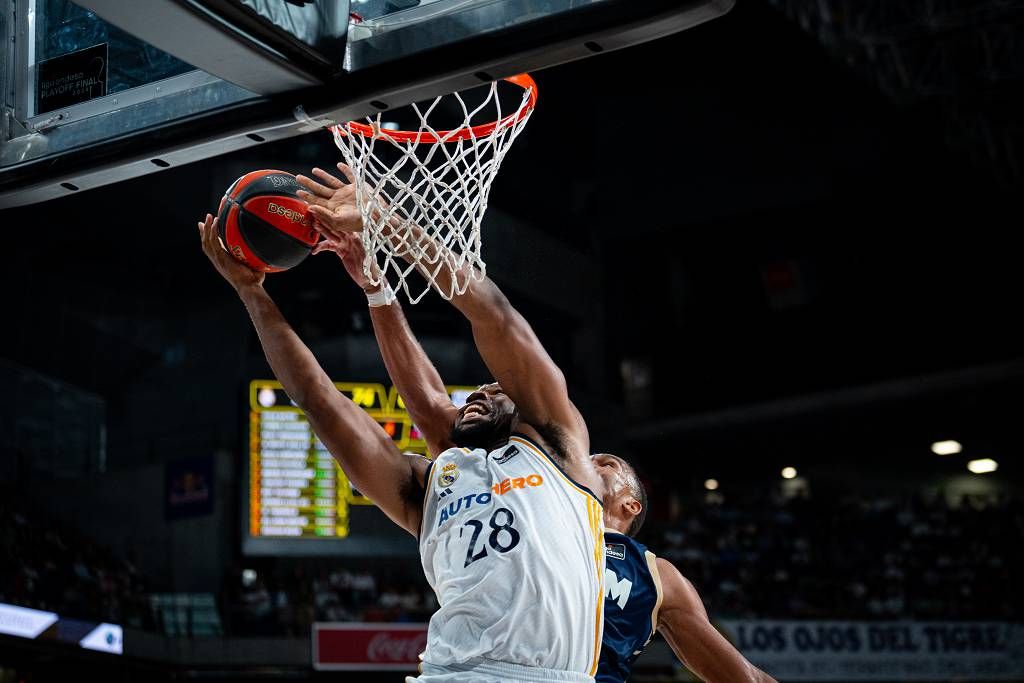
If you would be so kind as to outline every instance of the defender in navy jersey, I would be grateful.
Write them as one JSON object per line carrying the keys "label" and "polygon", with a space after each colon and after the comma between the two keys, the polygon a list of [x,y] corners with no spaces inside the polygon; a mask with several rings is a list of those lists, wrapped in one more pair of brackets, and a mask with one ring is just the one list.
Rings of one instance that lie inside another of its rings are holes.
{"label": "defender in navy jersey", "polygon": [[639,531],[646,516],[647,496],[636,472],[624,459],[610,454],[597,454],[592,457],[605,482],[604,507],[606,561],[604,634],[596,682],[601,683],[622,683],[628,679],[633,665],[656,632],[660,632],[682,663],[702,680],[711,683],[775,683],[774,679],[748,662],[711,624],[702,602],[694,587],[671,563],[655,555],[631,537]]}
{"label": "defender in navy jersey", "polygon": [[628,536],[614,532],[605,531],[606,565],[605,624],[598,673],[595,680],[599,683],[621,682],[628,679],[633,664],[657,631],[659,612],[662,600],[662,589],[654,555],[644,546]]}

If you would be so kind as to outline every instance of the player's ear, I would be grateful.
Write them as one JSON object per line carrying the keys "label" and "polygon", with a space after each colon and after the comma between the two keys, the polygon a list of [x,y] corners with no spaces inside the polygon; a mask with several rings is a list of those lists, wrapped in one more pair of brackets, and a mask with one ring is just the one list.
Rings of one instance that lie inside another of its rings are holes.
{"label": "player's ear", "polygon": [[625,509],[631,516],[636,517],[642,512],[643,508],[642,504],[636,498],[630,497],[622,503]]}

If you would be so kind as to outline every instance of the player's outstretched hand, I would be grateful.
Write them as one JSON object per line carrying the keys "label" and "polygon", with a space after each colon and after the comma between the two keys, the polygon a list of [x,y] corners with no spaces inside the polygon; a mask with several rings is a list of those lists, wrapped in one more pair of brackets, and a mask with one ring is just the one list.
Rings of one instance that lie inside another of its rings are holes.
{"label": "player's outstretched hand", "polygon": [[217,233],[217,219],[207,214],[204,221],[199,221],[198,226],[203,250],[219,274],[227,280],[237,292],[248,286],[261,286],[266,274],[253,270],[230,255],[223,246]]}
{"label": "player's outstretched hand", "polygon": [[318,229],[325,238],[337,240],[342,234],[362,231],[363,227],[361,215],[356,205],[355,177],[353,171],[345,164],[337,163],[338,170],[349,180],[347,184],[320,168],[314,168],[312,173],[323,182],[318,182],[307,176],[299,175],[295,178],[304,189],[298,191],[298,196],[309,204],[309,211],[319,224]]}

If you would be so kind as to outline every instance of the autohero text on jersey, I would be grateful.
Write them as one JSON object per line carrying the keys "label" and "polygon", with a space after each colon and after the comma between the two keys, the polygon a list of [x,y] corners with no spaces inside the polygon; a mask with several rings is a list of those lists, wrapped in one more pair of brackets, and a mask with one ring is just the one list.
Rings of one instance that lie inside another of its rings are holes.
{"label": "autohero text on jersey", "polygon": [[524,477],[507,478],[493,485],[489,491],[467,495],[452,501],[445,506],[439,508],[438,527],[463,512],[471,509],[474,505],[479,506],[491,504],[493,496],[502,496],[520,491],[538,487],[544,484],[542,475],[534,473]]}

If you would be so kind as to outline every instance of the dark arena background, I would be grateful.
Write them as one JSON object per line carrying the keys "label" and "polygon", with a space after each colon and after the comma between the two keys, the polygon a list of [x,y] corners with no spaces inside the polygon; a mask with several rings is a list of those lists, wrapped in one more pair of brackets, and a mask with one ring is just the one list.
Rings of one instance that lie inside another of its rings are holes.
{"label": "dark arena background", "polygon": [[[588,421],[594,450],[621,454],[636,463],[650,494],[649,515],[639,539],[695,584],[715,625],[754,663],[780,681],[1024,681],[1024,513],[1021,458],[1024,339],[1020,234],[1024,173],[1024,12],[1009,0],[740,0],[727,14],[687,31],[532,71],[541,93],[537,109],[495,180],[482,233],[488,272],[525,316],[568,379],[570,394]],[[9,201],[2,212],[4,316],[0,346],[0,683],[88,681],[400,681],[412,673],[435,602],[411,540],[346,481],[274,379],[244,308],[203,256],[195,227],[234,179],[251,170],[331,168],[341,159],[329,132],[316,130],[136,173],[98,187],[18,202],[16,185],[0,183]],[[384,369],[362,295],[328,253],[267,279],[266,287],[339,388],[372,414],[405,450],[425,450]],[[457,399],[489,379],[465,320],[434,294],[404,312]],[[17,1],[3,7],[50,17],[40,42],[68,53],[128,35],[68,1]],[[288,448],[308,451],[309,507],[288,507],[269,488]],[[696,680],[657,636],[632,673],[636,682]],[[17,139],[23,62],[4,54],[4,142]],[[104,94],[163,56],[170,76],[192,68],[148,47],[147,63],[111,63]],[[28,192],[92,162],[87,154],[53,163],[25,183]],[[124,146],[95,153],[97,167],[133,153]],[[0,24],[12,41],[28,39],[7,13]],[[9,144],[0,171],[23,163]]]}

